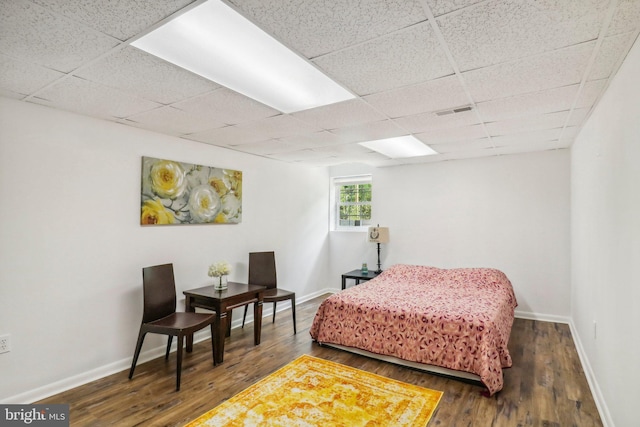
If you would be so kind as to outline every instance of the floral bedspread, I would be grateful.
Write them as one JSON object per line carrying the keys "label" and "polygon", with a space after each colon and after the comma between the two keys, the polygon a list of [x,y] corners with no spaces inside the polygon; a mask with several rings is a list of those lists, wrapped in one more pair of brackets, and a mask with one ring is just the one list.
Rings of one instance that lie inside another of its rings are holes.
{"label": "floral bedspread", "polygon": [[374,279],[330,296],[319,307],[310,330],[311,337],[319,343],[335,344],[363,349],[373,353],[477,374],[491,395],[503,388],[502,369],[512,365],[512,360],[507,347],[517,302],[510,282],[504,273],[495,269],[481,268],[441,269],[433,267],[397,264],[391,267]]}

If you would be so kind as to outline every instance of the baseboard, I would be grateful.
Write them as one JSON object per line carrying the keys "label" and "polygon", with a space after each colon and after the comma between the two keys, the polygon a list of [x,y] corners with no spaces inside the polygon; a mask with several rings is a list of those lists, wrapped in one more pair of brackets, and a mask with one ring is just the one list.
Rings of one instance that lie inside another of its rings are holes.
{"label": "baseboard", "polygon": [[[108,376],[114,374],[130,369],[132,360],[132,356],[77,375],[13,396],[3,400],[2,404],[24,404],[33,403],[68,390]],[[138,365],[160,357],[164,357],[166,349],[166,344],[141,352],[138,361]],[[202,330],[194,334],[194,342],[199,342],[210,338],[210,332]],[[176,339],[172,346],[172,352],[176,352]]]}
{"label": "baseboard", "polygon": [[576,348],[580,361],[597,408],[603,423],[603,427],[614,427],[613,421],[591,366],[572,318],[568,317],[528,312],[521,312],[516,310],[515,317],[524,319],[568,324],[574,344]]}
{"label": "baseboard", "polygon": [[[132,356],[56,382],[16,395],[3,399],[2,404],[25,404],[35,402],[71,389],[122,371],[130,369]],[[141,352],[137,364],[141,364],[159,357],[163,357],[166,350],[165,344],[157,347]],[[296,303],[302,303],[322,295],[329,293],[335,293],[339,289],[327,288],[301,297],[296,299]],[[194,342],[198,342],[206,340],[210,338],[210,332],[203,330],[194,334]],[[273,313],[272,308],[272,304],[266,304],[263,310],[263,317],[270,317]],[[242,322],[241,316],[237,316],[232,322],[231,328],[234,329],[240,327]],[[290,304],[286,303],[281,303],[277,305],[277,312],[283,311],[290,308]],[[246,323],[248,324],[253,322],[252,310],[249,310]],[[176,351],[176,345],[174,340],[172,351]]]}
{"label": "baseboard", "polygon": [[560,316],[547,314],[543,314],[530,312],[525,312],[517,310],[515,312],[515,317],[530,320],[542,321],[555,323],[559,323],[570,324],[571,318],[567,316]]}
{"label": "baseboard", "polygon": [[[3,404],[22,404],[36,402],[51,396],[125,370],[130,369],[131,357],[120,360],[86,372],[4,399]],[[604,427],[614,427],[613,421],[594,374],[584,350],[578,334],[571,318],[567,317],[527,312],[516,311],[514,315],[518,318],[568,324],[584,371],[597,407],[603,422]],[[165,346],[163,345],[141,352],[138,363],[141,364],[159,357],[163,357],[165,352]],[[339,288],[326,288],[296,299],[296,303],[302,303],[325,294],[339,292]],[[200,342],[210,338],[210,332],[204,330],[194,334],[194,342]],[[236,318],[232,323],[231,328],[235,329],[241,326],[242,318]],[[263,318],[273,315],[271,307],[266,307],[263,311]],[[279,304],[277,312],[286,310],[291,306],[288,304]],[[246,323],[250,323],[254,320],[248,316]],[[174,342],[172,351],[175,351],[176,346]]]}
{"label": "baseboard", "polygon": [[572,336],[588,383],[593,396],[604,427],[614,427],[614,423],[605,400],[587,356],[576,328],[572,319],[569,323]]}

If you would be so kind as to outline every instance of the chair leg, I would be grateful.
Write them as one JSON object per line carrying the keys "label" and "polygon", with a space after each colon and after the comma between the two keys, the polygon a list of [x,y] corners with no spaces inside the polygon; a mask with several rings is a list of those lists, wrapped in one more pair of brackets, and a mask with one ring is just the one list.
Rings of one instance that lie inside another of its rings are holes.
{"label": "chair leg", "polygon": [[295,301],[295,297],[291,299],[291,306],[292,310],[293,326],[294,334],[296,334],[296,318]]}
{"label": "chair leg", "polygon": [[277,302],[274,301],[273,306],[273,316],[272,323],[275,323],[276,311],[276,306]]}
{"label": "chair leg", "polygon": [[246,304],[248,305],[245,305],[244,310],[244,314],[242,324],[242,328],[244,328],[246,316],[247,316],[248,306],[250,304]]}
{"label": "chair leg", "polygon": [[173,338],[173,336],[172,335],[168,335],[168,340],[165,357],[165,360],[168,360],[171,346]]}
{"label": "chair leg", "polygon": [[130,370],[129,377],[127,378],[131,379],[134,373],[138,358],[146,333],[141,330],[140,330],[136,346],[132,363]]}
{"label": "chair leg", "polygon": [[183,344],[184,338],[182,334],[177,335],[177,346],[178,344],[177,353],[177,366],[176,371],[177,369],[176,391],[180,391],[181,373],[182,362]]}

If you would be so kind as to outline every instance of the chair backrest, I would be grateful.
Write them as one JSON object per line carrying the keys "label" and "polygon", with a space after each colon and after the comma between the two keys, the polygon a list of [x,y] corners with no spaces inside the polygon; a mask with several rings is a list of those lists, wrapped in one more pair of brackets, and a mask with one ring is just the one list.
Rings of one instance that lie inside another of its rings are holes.
{"label": "chair backrest", "polygon": [[153,321],[169,315],[176,312],[176,293],[173,268],[173,264],[166,264],[143,268],[143,290],[144,298],[143,323]]}
{"label": "chair backrest", "polygon": [[269,252],[255,252],[249,253],[249,278],[248,283],[254,285],[260,285],[269,288],[277,288],[277,280],[275,259],[275,255],[273,251]]}

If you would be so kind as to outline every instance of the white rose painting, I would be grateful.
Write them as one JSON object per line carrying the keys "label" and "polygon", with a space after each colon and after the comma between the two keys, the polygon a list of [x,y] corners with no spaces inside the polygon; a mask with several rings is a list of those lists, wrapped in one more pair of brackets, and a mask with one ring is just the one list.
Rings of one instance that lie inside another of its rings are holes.
{"label": "white rose painting", "polygon": [[216,223],[223,224],[231,224],[240,223],[242,218],[242,171],[211,167],[149,157],[142,157],[141,225],[200,224]]}

